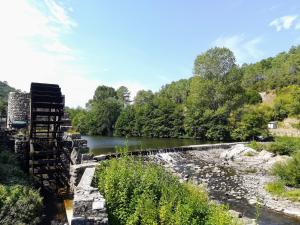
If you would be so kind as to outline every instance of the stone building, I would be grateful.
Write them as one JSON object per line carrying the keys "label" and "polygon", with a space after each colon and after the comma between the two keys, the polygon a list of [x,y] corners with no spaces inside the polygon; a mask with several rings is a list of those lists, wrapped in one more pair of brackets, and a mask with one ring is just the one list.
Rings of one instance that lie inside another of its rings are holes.
{"label": "stone building", "polygon": [[7,121],[7,128],[10,128],[28,125],[30,121],[30,95],[29,93],[19,92],[10,92],[8,96],[8,100]]}

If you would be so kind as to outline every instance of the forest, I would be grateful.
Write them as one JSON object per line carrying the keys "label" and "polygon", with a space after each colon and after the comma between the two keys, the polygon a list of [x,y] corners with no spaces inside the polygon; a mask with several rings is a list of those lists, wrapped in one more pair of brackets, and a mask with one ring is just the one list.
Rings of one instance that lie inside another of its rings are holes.
{"label": "forest", "polygon": [[[89,100],[85,108],[67,109],[76,130],[84,134],[95,135],[113,135],[120,136],[193,138],[216,141],[241,140],[250,140],[260,137],[268,137],[267,122],[274,120],[282,120],[289,116],[297,116],[300,112],[300,46],[292,48],[288,51],[252,64],[237,65],[235,57],[231,49],[215,47],[197,56],[194,62],[193,76],[188,79],[182,79],[163,86],[159,91],[154,93],[149,90],[140,90],[131,103],[129,90],[123,86],[116,90],[112,87],[100,86],[96,89],[93,98]],[[259,92],[268,92],[273,90],[277,95],[275,104],[271,106],[261,104],[262,100]]]}

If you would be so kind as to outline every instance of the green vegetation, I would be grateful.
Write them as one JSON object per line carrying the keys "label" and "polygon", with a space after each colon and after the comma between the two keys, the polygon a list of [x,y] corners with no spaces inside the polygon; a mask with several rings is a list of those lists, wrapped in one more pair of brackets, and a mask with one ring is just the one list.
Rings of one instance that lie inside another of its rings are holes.
{"label": "green vegetation", "polygon": [[5,81],[1,82],[0,80],[0,117],[4,115],[6,115],[7,100],[8,94],[9,92],[14,91],[15,91],[15,89],[9,86],[7,82]]}
{"label": "green vegetation", "polygon": [[267,146],[267,150],[274,153],[282,155],[291,155],[297,151],[300,150],[300,138],[290,137],[276,137],[275,140],[275,142],[273,142]]}
{"label": "green vegetation", "polygon": [[246,88],[258,91],[266,91],[270,90],[277,89],[277,90],[290,85],[300,85],[300,46],[292,46],[288,52],[280,52],[277,56],[264,59],[259,62],[252,64],[244,64],[241,68],[244,75],[243,78],[243,86]]}
{"label": "green vegetation", "polygon": [[282,162],[278,162],[273,166],[272,170],[272,174],[278,177],[278,181],[267,184],[265,188],[269,192],[274,195],[281,197],[287,198],[293,201],[300,201],[300,138],[286,137],[277,137],[274,142],[268,145],[267,149],[277,154],[284,155],[290,155],[292,159]]}
{"label": "green vegetation", "polygon": [[274,182],[268,183],[265,187],[266,190],[272,194],[276,196],[286,198],[293,201],[299,201],[300,199],[300,189],[287,189],[284,183],[285,182],[280,181],[276,181]]}
{"label": "green vegetation", "polygon": [[135,159],[129,156],[118,159],[114,159],[103,162],[97,167],[97,182],[100,192],[105,196],[110,224],[118,225],[124,224],[137,225],[152,224],[171,225],[194,224],[217,225],[238,224],[227,211],[226,207],[217,205],[209,201],[206,193],[200,188],[187,183],[183,184],[178,181],[178,178],[167,172],[161,167],[149,162],[145,162],[140,159]]}
{"label": "green vegetation", "polygon": [[294,187],[300,187],[300,151],[298,151],[291,157],[293,158],[284,163],[278,163],[274,165],[272,172],[280,178],[286,185]]}
{"label": "green vegetation", "polygon": [[258,142],[256,141],[252,141],[248,144],[247,145],[247,146],[256,150],[257,151],[261,151],[265,149],[266,147],[266,145]]}
{"label": "green vegetation", "polygon": [[41,197],[38,191],[32,188],[31,182],[27,176],[19,167],[18,161],[14,155],[5,149],[4,145],[0,145],[0,224],[13,225],[17,224],[24,225],[30,224],[32,225],[39,224],[42,211],[43,202]]}
{"label": "green vegetation", "polygon": [[[100,86],[96,89],[94,96],[87,104],[86,109],[70,109],[70,114],[75,128],[82,133],[100,135],[134,136],[153,137],[171,137],[180,138],[185,137],[216,141],[240,140],[242,141],[268,137],[267,123],[272,120],[282,120],[288,117],[300,117],[300,46],[291,48],[288,52],[281,53],[273,58],[269,58],[253,64],[238,66],[235,62],[235,57],[232,51],[226,48],[212,48],[196,57],[193,70],[194,76],[188,79],[184,79],[165,85],[157,92],[142,90],[135,95],[134,103],[130,104],[130,94],[127,88],[122,86],[117,90],[110,87]],[[275,94],[275,100],[270,103],[262,103],[262,99],[259,93],[263,91]]]}

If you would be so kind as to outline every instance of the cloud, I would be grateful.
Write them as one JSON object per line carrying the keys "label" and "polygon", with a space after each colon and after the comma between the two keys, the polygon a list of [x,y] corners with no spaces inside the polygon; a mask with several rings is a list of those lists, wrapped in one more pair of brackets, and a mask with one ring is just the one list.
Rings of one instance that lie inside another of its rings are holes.
{"label": "cloud", "polygon": [[275,27],[277,32],[278,32],[284,29],[286,30],[290,29],[293,25],[293,24],[297,18],[299,16],[297,15],[286,15],[288,16],[284,16],[279,18],[274,19],[269,25],[272,27]]}
{"label": "cloud", "polygon": [[[44,0],[45,3],[49,10],[49,11],[52,15],[52,21],[56,22],[58,24],[63,26],[68,29],[72,29],[73,27],[77,26],[77,23],[75,22],[69,17],[68,12],[67,10],[58,4],[53,0]],[[68,8],[68,10],[72,11],[72,8]]]}
{"label": "cloud", "polygon": [[295,26],[295,30],[300,30],[300,22],[298,22]]}
{"label": "cloud", "polygon": [[214,46],[222,47],[226,47],[233,51],[236,57],[238,65],[239,64],[240,64],[252,62],[256,61],[263,57],[264,53],[258,48],[258,45],[262,42],[262,38],[261,37],[257,37],[249,40],[244,37],[244,35],[232,35],[234,36],[224,37],[220,37],[216,40],[213,43]]}
{"label": "cloud", "polygon": [[69,106],[84,106],[88,99],[92,97],[94,91],[99,84],[104,83],[100,80],[96,80],[90,79],[87,73],[80,69],[80,56],[75,54],[76,50],[70,47],[62,41],[65,35],[72,35],[77,25],[70,16],[70,7],[63,6],[52,0],[37,1],[23,0],[10,0],[2,3],[0,10],[0,26],[1,30],[0,49],[0,60],[1,64],[0,71],[0,80],[4,80],[8,81],[10,85],[24,91],[29,91],[31,82],[58,83],[61,87],[63,92],[66,96],[66,104]]}

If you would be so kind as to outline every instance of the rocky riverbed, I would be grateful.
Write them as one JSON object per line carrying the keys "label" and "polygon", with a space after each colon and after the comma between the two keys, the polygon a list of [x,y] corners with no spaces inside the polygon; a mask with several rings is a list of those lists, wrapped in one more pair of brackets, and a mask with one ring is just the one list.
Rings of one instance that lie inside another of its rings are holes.
{"label": "rocky riverbed", "polygon": [[268,171],[273,166],[275,162],[288,160],[287,156],[275,156],[271,153],[266,151],[259,152],[247,147],[243,144],[238,144],[229,149],[213,149],[202,151],[197,150],[177,153],[161,153],[149,157],[154,161],[163,165],[175,174],[179,176],[182,181],[189,181],[206,188],[211,198],[218,202],[228,204],[236,216],[243,217],[246,224],[251,224],[272,225],[287,225],[300,224],[300,203],[274,197],[264,190],[264,186],[275,179]]}

